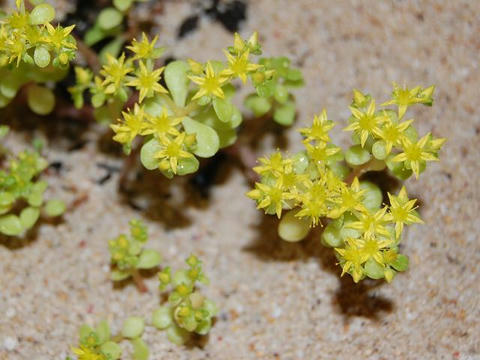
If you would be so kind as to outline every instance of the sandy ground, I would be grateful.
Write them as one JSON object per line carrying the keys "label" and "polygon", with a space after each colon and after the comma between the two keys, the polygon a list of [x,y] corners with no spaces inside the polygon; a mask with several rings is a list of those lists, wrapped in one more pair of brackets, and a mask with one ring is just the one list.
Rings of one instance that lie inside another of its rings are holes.
{"label": "sandy ground", "polygon": [[[479,103],[480,1],[309,1],[253,0],[249,2],[247,19],[240,31],[245,36],[258,29],[267,55],[289,55],[304,72],[307,87],[298,91],[299,117],[296,127],[309,124],[314,114],[327,107],[330,117],[346,125],[352,87],[368,91],[381,101],[387,98],[393,81],[412,85],[437,85],[435,107],[413,110],[420,131],[448,138],[439,163],[432,165],[420,179],[407,181],[408,193],[421,199],[421,214],[426,224],[409,229],[402,250],[411,258],[411,269],[390,284],[356,285],[348,278],[341,279],[330,250],[322,248],[315,236],[299,244],[288,244],[277,239],[273,220],[262,215],[244,195],[248,188],[241,172],[230,166],[207,200],[184,201],[181,183],[173,186],[155,174],[142,173],[154,186],[131,186],[136,195],[129,197],[117,191],[118,172],[102,185],[97,181],[107,174],[101,163],[120,168],[123,157],[108,150],[100,140],[103,127],[66,127],[85,146],[69,151],[73,142],[58,139],[59,134],[49,134],[48,161],[61,161],[65,166],[45,175],[52,185],[49,194],[70,201],[87,193],[88,199],[57,224],[42,223],[22,244],[1,239],[0,253],[0,359],[63,360],[70,346],[77,343],[77,328],[84,322],[92,324],[106,317],[117,330],[127,315],[149,315],[160,302],[155,277],[147,278],[149,293],[139,294],[132,284],[115,288],[109,280],[108,239],[127,230],[129,218],[140,217],[150,225],[151,246],[161,251],[167,263],[177,268],[192,251],[204,258],[211,285],[204,290],[222,309],[204,346],[178,347],[169,343],[164,334],[149,328],[144,337],[152,351],[151,359],[465,359],[480,359],[480,308],[479,304],[480,222],[474,222],[479,215],[480,193],[480,116]],[[230,43],[232,36],[222,26],[203,17],[197,30],[180,40],[175,37],[181,22],[193,12],[190,2],[170,1],[157,19],[160,41],[169,47],[168,56],[204,59],[221,57],[221,49]],[[33,132],[19,129],[7,142],[18,150],[31,140]],[[299,135],[290,129],[284,141],[289,149],[298,148]],[[278,143],[268,136],[260,146],[259,153],[270,151]],[[333,137],[340,144],[347,145],[347,136],[338,125]],[[52,127],[40,121],[37,135]],[[132,201],[143,211],[132,209]]]}

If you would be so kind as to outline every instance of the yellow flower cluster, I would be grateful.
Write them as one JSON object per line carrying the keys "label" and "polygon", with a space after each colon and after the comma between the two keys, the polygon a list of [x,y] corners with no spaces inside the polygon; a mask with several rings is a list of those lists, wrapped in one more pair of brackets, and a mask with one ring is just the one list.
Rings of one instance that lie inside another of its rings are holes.
{"label": "yellow flower cluster", "polygon": [[45,4],[41,4],[36,7],[30,12],[26,11],[23,1],[17,1],[17,10],[2,19],[0,27],[0,66],[4,66],[13,63],[18,67],[22,61],[27,64],[34,64],[41,68],[45,68],[51,64],[55,66],[66,66],[75,56],[76,42],[70,33],[72,32],[74,25],[64,28],[60,26],[55,27],[49,23],[54,19],[55,12],[52,6]]}
{"label": "yellow flower cluster", "polygon": [[[374,279],[385,278],[389,283],[397,271],[404,271],[408,266],[408,258],[398,253],[398,246],[404,226],[422,222],[416,210],[416,200],[408,197],[404,186],[397,195],[388,193],[389,204],[382,204],[383,198],[381,191],[375,184],[357,179],[362,170],[369,170],[368,163],[350,172],[343,162],[344,158],[342,150],[331,143],[329,132],[334,126],[324,110],[319,116],[315,116],[311,127],[300,129],[305,150],[286,158],[278,151],[267,157],[259,159],[259,165],[253,169],[260,175],[260,180],[247,195],[257,202],[257,208],[262,209],[268,214],[276,214],[280,219],[285,209],[291,214],[282,218],[282,222],[291,222],[293,231],[303,225],[313,227],[319,224],[328,224],[322,233],[322,243],[334,248],[343,274],[349,273],[356,283],[367,276]],[[393,161],[401,162],[418,176],[422,162],[434,159],[445,139],[432,139],[430,133],[417,141],[412,140],[412,135],[406,131],[414,120],[399,122],[392,111],[375,112],[375,101],[355,90],[352,107],[352,124],[346,129],[355,131],[360,145],[372,152],[372,140],[390,142],[388,153],[395,147],[402,149],[394,155]],[[400,91],[395,87],[393,100],[401,106],[428,100],[423,94],[432,92],[418,88],[409,102],[396,93]],[[370,162],[378,168],[378,163],[387,161],[375,158]],[[285,239],[298,242],[299,238]]]}
{"label": "yellow flower cluster", "polygon": [[[205,157],[212,156],[221,143],[229,145],[236,136],[234,129],[240,124],[241,117],[240,113],[227,98],[225,92],[229,91],[228,97],[232,96],[233,87],[230,83],[237,77],[243,82],[263,66],[250,62],[250,53],[259,54],[259,47],[256,32],[248,41],[244,41],[237,33],[234,38],[234,46],[225,51],[226,62],[209,61],[204,64],[191,60],[187,62],[176,61],[172,66],[155,68],[155,60],[161,56],[162,49],[156,47],[157,37],[150,41],[144,33],[141,41],[135,40],[126,48],[132,52],[131,56],[122,53],[118,58],[107,54],[107,61],[97,75],[85,69],[76,68],[77,84],[70,89],[77,107],[83,106],[83,93],[88,89],[92,95],[92,103],[99,115],[109,114],[119,120],[110,126],[115,133],[114,140],[122,144],[127,153],[131,150],[132,143],[137,136],[142,136],[149,145],[144,148],[142,162],[149,169],[157,168],[168,177],[178,174],[182,175],[197,170],[198,162],[194,155]],[[138,99],[130,109],[122,110],[128,99],[134,99],[134,91],[138,91]],[[226,140],[219,139],[221,135],[228,136]],[[167,88],[161,85],[162,79],[167,84]],[[185,121],[189,122],[189,129],[185,125]]]}
{"label": "yellow flower cluster", "polygon": [[419,139],[416,130],[412,125],[414,119],[402,121],[409,106],[416,104],[432,105],[433,99],[434,85],[424,89],[417,87],[412,89],[402,88],[395,82],[391,100],[385,102],[381,106],[396,105],[398,109],[397,113],[387,109],[376,110],[375,101],[369,95],[365,95],[358,91],[354,90],[354,99],[350,109],[352,113],[350,124],[344,131],[354,131],[354,140],[360,143],[362,148],[367,148],[378,160],[386,160],[391,163],[399,163],[404,170],[413,172],[417,178],[426,166],[426,162],[438,160],[437,154],[446,140],[440,138],[436,139],[429,133]]}

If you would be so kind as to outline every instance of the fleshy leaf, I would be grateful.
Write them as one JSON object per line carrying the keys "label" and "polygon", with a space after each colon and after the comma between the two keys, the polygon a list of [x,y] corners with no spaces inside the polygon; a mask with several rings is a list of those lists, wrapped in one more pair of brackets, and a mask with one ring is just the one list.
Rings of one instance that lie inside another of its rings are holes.
{"label": "fleshy leaf", "polygon": [[0,217],[0,233],[2,233],[6,235],[13,236],[19,235],[23,230],[23,227],[21,222],[19,218],[15,215],[9,214],[11,215],[7,215]]}
{"label": "fleshy leaf", "polygon": [[152,249],[145,249],[141,254],[139,258],[139,262],[137,263],[136,268],[141,269],[149,269],[159,265],[161,261],[161,257],[160,253]]}
{"label": "fleshy leaf", "polygon": [[133,346],[133,358],[136,360],[147,360],[149,357],[149,349],[147,345],[142,339],[138,338],[131,341],[131,342]]}
{"label": "fleshy leaf", "polygon": [[173,61],[168,64],[165,69],[164,76],[165,81],[172,97],[174,101],[177,106],[181,107],[185,106],[186,100],[188,94],[188,90],[189,80],[187,76],[187,72],[189,71],[190,67],[187,62],[183,61]]}
{"label": "fleshy leaf", "polygon": [[196,134],[196,138],[197,144],[193,153],[200,157],[207,158],[213,156],[218,151],[220,143],[218,135],[213,128],[210,127],[188,117],[185,117],[182,122],[187,134]]}
{"label": "fleshy leaf", "polygon": [[273,117],[274,121],[281,125],[285,126],[289,126],[293,124],[295,117],[295,112],[296,110],[295,103],[289,101],[275,109]]}

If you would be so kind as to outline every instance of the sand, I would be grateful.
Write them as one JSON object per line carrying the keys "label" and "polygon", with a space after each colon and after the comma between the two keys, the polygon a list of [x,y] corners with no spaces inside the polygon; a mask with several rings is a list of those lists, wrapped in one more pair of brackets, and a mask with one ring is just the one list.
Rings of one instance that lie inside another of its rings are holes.
{"label": "sand", "polygon": [[[0,359],[64,360],[71,346],[77,343],[77,328],[83,323],[93,324],[106,318],[117,331],[125,317],[133,315],[149,316],[160,301],[155,276],[146,279],[149,292],[141,295],[131,283],[115,288],[109,278],[108,239],[128,230],[128,219],[141,218],[150,226],[150,246],[162,252],[165,263],[177,268],[192,251],[203,259],[212,284],[203,289],[222,309],[210,334],[202,346],[179,347],[167,341],[165,334],[149,328],[144,336],[151,349],[151,359],[457,359],[480,359],[479,301],[480,223],[476,219],[480,213],[480,114],[479,105],[480,1],[363,1],[251,0],[248,7],[248,17],[239,30],[245,36],[258,29],[267,55],[289,55],[306,77],[306,87],[298,91],[299,116],[294,128],[309,125],[314,114],[326,108],[331,119],[341,122],[334,132],[334,141],[346,147],[349,136],[340,130],[346,123],[352,88],[364,89],[382,101],[388,97],[392,81],[413,85],[437,85],[434,108],[419,107],[411,112],[421,132],[448,138],[439,162],[432,165],[419,180],[407,180],[408,193],[419,198],[425,225],[409,228],[401,249],[411,258],[410,271],[398,276],[391,285],[380,283],[355,285],[349,277],[341,278],[330,249],[322,249],[317,236],[296,244],[283,243],[276,235],[275,220],[264,216],[244,194],[249,188],[242,173],[234,165],[227,166],[208,200],[199,200],[190,193],[184,197],[183,184],[170,185],[157,174],[141,171],[149,186],[132,186],[134,197],[118,191],[118,171],[100,185],[107,172],[99,163],[121,168],[123,157],[106,149],[99,140],[106,131],[102,126],[63,126],[55,136],[50,133],[47,160],[64,164],[58,172],[52,169],[44,176],[52,184],[48,194],[70,202],[87,194],[86,200],[57,224],[42,222],[23,244],[2,238],[0,248]],[[230,44],[232,36],[220,23],[201,17],[198,28],[180,40],[176,36],[180,24],[194,10],[193,2],[165,1],[164,12],[156,18],[159,41],[168,47],[167,55],[179,58],[191,57],[200,60],[221,57],[221,49]],[[6,143],[17,150],[29,144],[33,135],[46,136],[45,129],[51,132],[53,120],[38,120],[37,132],[18,128]],[[300,137],[292,128],[285,133],[286,149],[298,150]],[[271,151],[278,145],[273,136],[267,136],[257,150],[259,155]],[[58,140],[67,130],[85,146],[70,151],[72,140]]]}

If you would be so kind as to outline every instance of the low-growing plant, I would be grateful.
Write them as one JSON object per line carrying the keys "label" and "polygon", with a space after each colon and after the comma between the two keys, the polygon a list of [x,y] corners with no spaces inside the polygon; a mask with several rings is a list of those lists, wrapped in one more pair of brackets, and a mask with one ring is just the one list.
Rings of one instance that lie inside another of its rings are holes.
{"label": "low-growing plant", "polygon": [[192,334],[206,335],[209,331],[212,325],[212,320],[218,311],[216,305],[199,292],[197,288],[197,283],[208,284],[208,279],[203,273],[201,261],[195,256],[191,255],[186,261],[189,269],[179,270],[172,274],[170,266],[164,269],[158,275],[160,285],[159,287],[162,292],[169,286],[173,288],[168,297],[168,304],[156,309],[153,314],[152,321],[153,325],[159,329],[167,331],[167,335],[170,341],[177,344],[182,344],[188,341]]}
{"label": "low-growing plant", "polygon": [[[217,312],[217,307],[212,301],[205,298],[196,287],[196,282],[209,283],[203,272],[201,262],[195,255],[191,255],[186,261],[188,269],[176,271],[172,276],[170,266],[158,273],[160,284],[160,290],[164,291],[170,284],[173,288],[168,297],[168,305],[157,308],[152,315],[151,326],[161,330],[165,330],[169,340],[178,345],[183,344],[190,340],[192,334],[205,335],[210,331],[213,318]],[[106,321],[102,321],[94,328],[86,324],[82,325],[79,330],[79,344],[71,349],[79,360],[117,360],[122,356],[123,350],[120,342],[127,340],[132,344],[132,358],[136,360],[147,360],[151,354],[146,342],[141,338],[144,332],[145,327],[149,325],[142,316],[129,316],[123,323],[121,331],[116,335],[111,334],[110,326]],[[144,234],[139,237],[145,237],[145,229],[141,228],[140,232]]]}
{"label": "low-growing plant", "polygon": [[[133,316],[126,319],[123,324],[121,332],[118,335],[112,336],[109,324],[104,320],[99,323],[97,327],[93,328],[86,324],[82,325],[79,330],[79,345],[76,347],[72,347],[72,351],[76,356],[78,360],[117,360],[122,356],[123,350],[120,344],[123,340],[128,340],[132,346],[132,358],[135,360],[147,360],[149,357],[149,349],[147,345],[141,338],[145,327],[145,322],[143,318]],[[67,356],[67,360],[72,359]]]}
{"label": "low-growing plant", "polygon": [[147,0],[113,0],[112,5],[105,8],[100,11],[94,25],[85,34],[84,41],[87,46],[92,46],[106,39],[112,38],[98,53],[98,56],[101,63],[106,63],[107,59],[107,53],[115,57],[119,54],[126,40],[124,23],[125,19],[135,2],[144,2]]}
{"label": "low-growing plant", "polygon": [[[44,193],[48,186],[47,182],[43,180],[39,180],[39,175],[48,165],[47,161],[36,151],[31,150],[27,150],[15,155],[7,153],[6,166],[0,166],[0,233],[9,236],[17,236],[21,235],[34,226],[43,211],[46,216],[53,217],[60,216],[65,210],[65,204],[59,200],[50,200],[45,202],[44,197]],[[0,139],[4,137],[8,131],[8,127],[4,126],[0,126]]]}
{"label": "low-growing plant", "polygon": [[[219,149],[232,145],[237,139],[238,128],[243,120],[241,112],[231,101],[236,91],[233,82],[237,78],[244,84],[249,77],[257,90],[256,95],[250,95],[245,103],[257,114],[273,113],[274,120],[286,126],[293,122],[295,111],[293,96],[288,89],[303,84],[300,71],[291,68],[287,58],[270,58],[260,59],[259,63],[252,62],[251,56],[262,54],[258,38],[255,32],[247,42],[235,33],[234,45],[224,51],[227,61],[210,61],[200,63],[193,60],[172,62],[164,67],[156,67],[156,60],[162,56],[163,48],[156,48],[157,36],[151,42],[144,33],[141,41],[134,40],[128,48],[134,56],[127,56],[123,53],[117,58],[107,54],[108,60],[98,75],[94,75],[89,69],[76,68],[77,84],[70,89],[77,107],[83,106],[84,92],[89,89],[97,120],[108,123],[120,117],[118,122],[110,126],[115,133],[114,140],[122,144],[125,152],[129,154],[138,135],[142,138],[140,158],[143,165],[150,170],[159,169],[166,177],[171,178],[175,175],[185,175],[197,171],[199,164],[197,157],[204,158],[213,157]],[[138,90],[138,101],[132,94]],[[127,104],[128,110],[121,112]],[[128,100],[135,99],[131,105]],[[163,79],[166,87],[161,84]]]}
{"label": "low-growing plant", "polygon": [[111,279],[115,281],[122,281],[132,276],[138,287],[145,289],[140,277],[139,270],[144,269],[152,269],[159,265],[161,261],[161,257],[160,253],[152,249],[144,249],[144,245],[148,240],[148,234],[146,226],[139,220],[131,220],[129,224],[130,226],[130,236],[122,234],[116,238],[109,241],[109,248],[111,256],[111,263],[113,267],[111,274]]}
{"label": "low-growing plant", "polygon": [[67,74],[70,61],[75,57],[76,49],[76,42],[71,33],[74,26],[65,27],[51,25],[55,15],[55,10],[50,4],[42,3],[34,7],[32,11],[27,11],[23,0],[16,0],[17,9],[10,14],[0,13],[0,108],[9,104],[23,86],[27,85],[27,101],[31,110],[40,115],[46,115],[54,109],[55,103],[55,97],[51,89],[43,84],[61,81]]}
{"label": "low-growing plant", "polygon": [[[417,178],[425,170],[427,162],[438,160],[438,153],[446,139],[435,138],[429,133],[419,138],[412,119],[404,120],[407,108],[415,104],[432,105],[434,87],[407,89],[394,84],[392,98],[377,108],[372,97],[355,90],[351,110],[350,125],[344,129],[353,132],[352,139],[354,144],[345,153],[330,140],[329,132],[336,124],[328,119],[325,109],[319,116],[315,116],[311,127],[300,129],[305,150],[291,156],[284,156],[278,151],[270,156],[259,160],[260,164],[254,169],[262,178],[248,194],[266,214],[274,214],[281,219],[279,226],[279,236],[288,241],[299,241],[306,237],[312,227],[326,225],[321,236],[323,245],[334,248],[343,276],[346,272],[357,282],[366,277],[377,279],[385,278],[390,283],[397,271],[405,271],[408,266],[408,258],[398,252],[404,226],[422,222],[416,210],[416,199],[409,199],[404,186],[397,195],[388,193],[388,204],[383,204],[383,194],[379,187],[372,182],[359,180],[360,176],[366,172],[387,169],[401,181],[413,175]],[[396,105],[397,111],[389,110],[388,105]]]}

